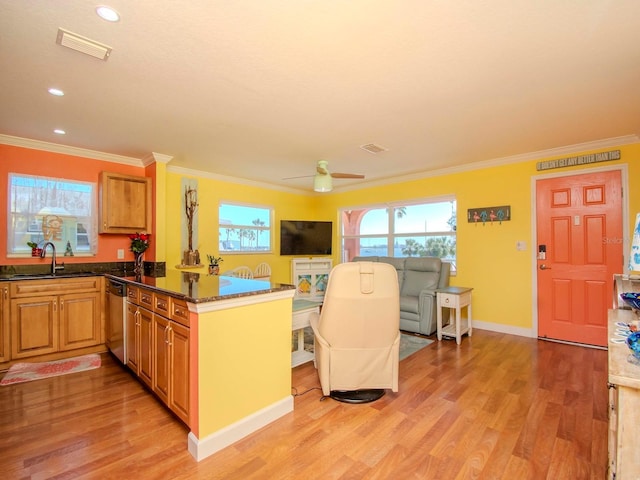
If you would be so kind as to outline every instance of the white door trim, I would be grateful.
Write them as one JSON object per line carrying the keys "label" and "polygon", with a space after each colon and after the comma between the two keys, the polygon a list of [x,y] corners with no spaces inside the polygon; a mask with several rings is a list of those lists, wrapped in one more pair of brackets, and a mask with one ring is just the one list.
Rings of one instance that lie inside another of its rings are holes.
{"label": "white door trim", "polygon": [[535,337],[538,337],[538,324],[539,326],[537,303],[538,296],[537,285],[537,260],[536,256],[537,252],[537,182],[548,178],[569,177],[585,174],[616,171],[621,171],[622,199],[622,205],[623,247],[623,267],[626,271],[621,273],[628,273],[630,245],[629,226],[629,195],[628,164],[615,165],[617,166],[585,168],[573,171],[566,171],[554,173],[549,173],[537,175],[531,177],[531,206],[532,210],[531,223],[531,263],[532,297],[532,331]]}

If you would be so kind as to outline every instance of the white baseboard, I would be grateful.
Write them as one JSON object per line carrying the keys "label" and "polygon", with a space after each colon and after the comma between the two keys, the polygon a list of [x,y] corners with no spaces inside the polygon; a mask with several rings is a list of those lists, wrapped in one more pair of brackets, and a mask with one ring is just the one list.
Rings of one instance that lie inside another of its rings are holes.
{"label": "white baseboard", "polygon": [[513,326],[488,322],[478,321],[473,318],[472,323],[473,329],[477,329],[509,334],[520,336],[533,338],[537,338],[537,332],[532,328],[515,327]]}
{"label": "white baseboard", "polygon": [[248,416],[202,439],[198,439],[191,431],[188,435],[188,450],[195,459],[199,461],[234,443],[239,440],[283,416],[293,411],[293,396],[288,396],[283,399]]}

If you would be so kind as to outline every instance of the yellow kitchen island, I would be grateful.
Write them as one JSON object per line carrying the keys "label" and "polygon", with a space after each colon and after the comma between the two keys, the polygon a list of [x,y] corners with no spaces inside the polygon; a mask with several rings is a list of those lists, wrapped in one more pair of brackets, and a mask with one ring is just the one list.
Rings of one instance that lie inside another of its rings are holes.
{"label": "yellow kitchen island", "polygon": [[[172,312],[185,316],[180,307],[186,304],[189,318],[180,323],[188,325],[188,345],[180,349],[189,359],[180,371],[188,376],[188,413],[188,450],[198,461],[214,453],[286,414],[293,410],[293,398],[291,394],[291,338],[293,286],[239,278],[201,274],[176,270],[160,278],[143,277],[138,279],[127,277],[121,279],[133,290],[141,290],[140,299],[149,298],[152,318],[160,316],[154,309],[156,305],[170,317]],[[158,323],[159,327],[151,327],[150,348],[151,372],[158,370],[153,364],[155,358],[172,358],[172,353],[158,355],[172,344],[171,327]],[[132,332],[137,327],[146,309],[138,304],[131,309]],[[153,379],[151,388],[156,392],[156,383]],[[144,357],[145,347],[138,348]]]}

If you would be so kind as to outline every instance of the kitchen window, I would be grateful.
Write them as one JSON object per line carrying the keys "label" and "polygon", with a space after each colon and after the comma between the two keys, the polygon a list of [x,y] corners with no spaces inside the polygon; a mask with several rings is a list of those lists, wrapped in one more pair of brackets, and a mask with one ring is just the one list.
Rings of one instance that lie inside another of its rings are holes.
{"label": "kitchen window", "polygon": [[8,193],[9,197],[7,255],[13,257],[31,255],[32,248],[26,243],[33,243],[41,247],[47,242],[53,243],[59,255],[77,255],[82,256],[95,255],[97,249],[96,206],[96,184],[63,179],[10,173]]}
{"label": "kitchen window", "polygon": [[450,263],[452,273],[456,272],[456,197],[446,197],[382,205],[373,205],[355,208],[340,209],[342,261],[347,262],[358,256],[418,257],[423,256],[434,256]]}
{"label": "kitchen window", "polygon": [[219,253],[271,253],[272,247],[272,227],[273,209],[266,207],[252,205],[225,203],[220,203],[219,208]]}

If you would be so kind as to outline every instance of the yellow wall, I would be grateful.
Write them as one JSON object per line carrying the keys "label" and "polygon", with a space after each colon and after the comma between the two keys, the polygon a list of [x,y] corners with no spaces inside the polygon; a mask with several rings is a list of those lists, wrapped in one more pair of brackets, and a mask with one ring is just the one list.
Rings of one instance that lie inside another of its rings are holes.
{"label": "yellow wall", "polygon": [[197,319],[198,389],[197,436],[201,439],[258,411],[281,401],[291,394],[291,354],[291,322],[292,300],[288,298],[240,307],[199,314]]}
{"label": "yellow wall", "polygon": [[[532,251],[535,247],[532,237],[533,208],[532,203],[532,178],[542,174],[557,173],[584,173],[587,168],[611,167],[622,164],[628,164],[629,180],[629,223],[632,230],[636,212],[640,212],[640,144],[605,149],[605,151],[621,149],[622,160],[593,164],[587,167],[573,167],[538,172],[535,165],[538,161],[564,157],[543,158],[535,160],[444,175],[386,186],[321,196],[321,210],[335,214],[338,208],[454,194],[457,200],[457,260],[458,274],[450,280],[452,285],[473,287],[473,318],[490,323],[531,330],[533,323],[533,290]],[[491,205],[511,205],[512,220],[498,225],[477,225],[467,223],[466,215],[468,208],[493,206]],[[516,251],[516,243],[519,239],[527,242],[527,251]]]}
{"label": "yellow wall", "polygon": [[[319,213],[317,199],[309,195],[300,195],[256,187],[229,183],[205,177],[198,177],[198,243],[197,247],[201,255],[201,262],[206,264],[207,254],[224,257],[221,266],[221,273],[244,264],[254,269],[261,262],[270,263],[272,270],[271,281],[290,284],[291,256],[279,257],[279,225],[281,219],[333,219],[332,215]],[[272,226],[272,254],[220,254],[218,247],[218,208],[221,201],[274,207],[275,215]],[[180,180],[186,176],[168,172],[166,184],[166,222],[167,227],[166,236],[167,251],[166,256],[167,268],[172,268],[181,263],[181,235],[179,226],[184,213],[181,208],[182,189]],[[206,273],[206,266],[193,271]]]}
{"label": "yellow wall", "polygon": [[[486,322],[527,329],[533,327],[532,272],[532,216],[531,193],[532,178],[541,174],[560,173],[574,174],[592,168],[601,168],[624,164],[628,166],[629,225],[632,229],[636,213],[640,211],[640,144],[620,146],[622,160],[595,164],[585,167],[573,167],[536,172],[536,162],[554,158],[543,158],[511,164],[423,178],[419,180],[347,192],[317,195],[295,194],[226,182],[204,176],[198,177],[199,211],[199,242],[197,247],[205,264],[207,253],[218,256],[218,206],[220,201],[241,202],[272,206],[276,209],[273,224],[273,254],[223,254],[222,272],[240,265],[254,267],[263,260],[272,266],[272,281],[286,283],[291,282],[290,263],[292,257],[279,257],[278,225],[281,219],[331,220],[336,223],[333,262],[339,263],[337,209],[342,208],[454,194],[457,198],[458,214],[458,275],[452,279],[452,285],[473,286],[474,318]],[[105,170],[155,177],[154,197],[156,201],[152,247],[147,260],[166,261],[168,270],[181,263],[180,224],[184,213],[181,209],[181,175],[172,171],[171,166],[157,163],[145,169],[67,155],[0,144],[0,156],[5,174],[0,180],[0,184],[6,193],[6,175],[8,171],[32,174],[36,173],[95,182],[99,172]],[[506,204],[512,206],[512,220],[501,225],[475,226],[466,222],[467,208]],[[100,235],[98,253],[94,259],[75,257],[68,262],[116,261],[116,250],[125,249],[125,260],[131,260],[127,235]],[[7,259],[5,253],[0,252],[7,264],[38,263],[38,258]],[[519,239],[527,242],[527,251],[516,251],[515,244]],[[206,273],[206,266],[195,271]],[[7,242],[0,237],[0,246]]]}

